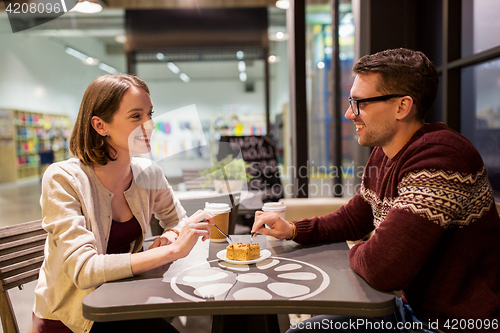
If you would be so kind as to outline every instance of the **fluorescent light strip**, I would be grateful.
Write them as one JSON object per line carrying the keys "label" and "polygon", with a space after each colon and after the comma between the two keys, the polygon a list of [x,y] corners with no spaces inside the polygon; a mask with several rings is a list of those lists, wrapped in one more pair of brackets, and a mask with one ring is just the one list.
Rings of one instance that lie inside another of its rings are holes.
{"label": "fluorescent light strip", "polygon": [[106,64],[102,63],[101,62],[98,66],[101,70],[105,71],[111,74],[114,74],[118,72],[116,69]]}
{"label": "fluorescent light strip", "polygon": [[239,61],[238,64],[238,70],[241,72],[245,72],[246,68],[246,65],[244,61]]}
{"label": "fluorescent light strip", "polygon": [[189,76],[183,73],[182,72],[179,76],[181,80],[187,83],[190,82],[190,78],[188,77]]}
{"label": "fluorescent light strip", "polygon": [[72,48],[68,47],[66,47],[65,52],[70,55],[71,55],[81,60],[86,62],[89,57],[89,56],[82,53]]}
{"label": "fluorescent light strip", "polygon": [[277,0],[275,4],[277,8],[284,9],[289,9],[290,5],[290,2],[287,0]]}
{"label": "fluorescent light strip", "polygon": [[167,66],[174,74],[178,74],[180,73],[180,69],[172,62],[167,62]]}

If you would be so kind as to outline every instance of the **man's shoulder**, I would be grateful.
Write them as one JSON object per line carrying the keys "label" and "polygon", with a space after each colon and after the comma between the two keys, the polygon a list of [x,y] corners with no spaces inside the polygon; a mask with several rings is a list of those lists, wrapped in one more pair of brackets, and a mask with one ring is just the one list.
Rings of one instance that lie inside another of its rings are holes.
{"label": "man's shoulder", "polygon": [[464,136],[441,123],[426,124],[414,137],[409,143],[402,155],[401,161],[405,164],[404,171],[408,168],[445,170],[463,173],[470,173],[483,172],[484,165],[480,154],[470,141]]}
{"label": "man's shoulder", "polygon": [[471,145],[472,147],[472,144],[466,137],[459,133],[451,129],[443,123],[431,123],[429,124],[424,124],[421,130],[421,134],[417,136],[417,141],[420,141],[421,143],[432,144],[447,145],[452,147],[456,146]]}
{"label": "man's shoulder", "polygon": [[409,152],[416,153],[422,151],[429,150],[433,151],[433,154],[455,155],[459,158],[464,158],[481,159],[480,154],[471,142],[463,135],[451,129],[442,123],[435,123],[431,124],[425,124],[420,131],[416,133],[415,138],[409,143],[408,148]]}

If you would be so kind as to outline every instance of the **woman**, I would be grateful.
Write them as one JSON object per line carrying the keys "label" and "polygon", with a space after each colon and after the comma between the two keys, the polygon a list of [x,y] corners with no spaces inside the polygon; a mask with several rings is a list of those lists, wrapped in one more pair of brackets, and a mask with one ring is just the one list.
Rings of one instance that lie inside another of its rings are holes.
{"label": "woman", "polygon": [[[130,277],[187,256],[201,235],[204,241],[209,238],[209,224],[213,224],[212,216],[200,210],[187,219],[185,211],[175,197],[160,168],[147,160],[132,156],[148,153],[150,149],[149,140],[154,127],[152,120],[153,109],[147,85],[136,77],[122,74],[100,76],[91,83],[85,92],[70,140],[70,151],[76,158],[50,165],[43,177],[41,202],[44,228],[48,233],[45,249],[45,256],[35,294],[34,316],[36,332],[108,332],[112,331],[129,332],[178,332],[163,319],[101,323],[93,323],[82,316],[82,299],[104,282]],[[152,213],[166,230],[147,251],[140,252]],[[208,223],[196,223],[204,218],[208,218]]]}

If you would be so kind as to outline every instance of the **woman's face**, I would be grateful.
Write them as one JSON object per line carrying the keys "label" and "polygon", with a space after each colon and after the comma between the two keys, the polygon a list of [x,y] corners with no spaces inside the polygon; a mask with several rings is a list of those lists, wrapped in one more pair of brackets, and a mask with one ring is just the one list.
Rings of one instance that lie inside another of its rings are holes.
{"label": "woman's face", "polygon": [[131,86],[124,94],[119,108],[114,114],[111,122],[105,124],[108,143],[117,151],[117,158],[124,155],[131,157],[140,154],[145,154],[151,151],[150,142],[151,135],[154,129],[154,124],[152,120],[153,106],[149,94],[141,88]]}

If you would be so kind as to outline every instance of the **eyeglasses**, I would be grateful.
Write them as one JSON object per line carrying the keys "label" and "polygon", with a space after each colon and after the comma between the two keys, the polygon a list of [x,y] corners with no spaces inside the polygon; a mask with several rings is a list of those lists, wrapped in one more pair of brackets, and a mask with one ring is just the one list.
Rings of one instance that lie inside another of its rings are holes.
{"label": "eyeglasses", "polygon": [[362,99],[354,99],[350,97],[349,98],[349,103],[353,113],[355,116],[359,116],[360,113],[359,108],[359,103],[371,102],[384,101],[397,97],[403,97],[407,95],[395,94],[389,94],[391,95],[386,95],[368,98]]}

